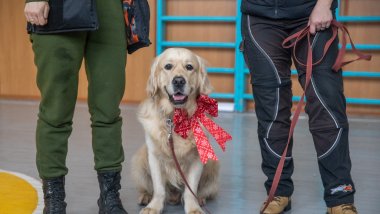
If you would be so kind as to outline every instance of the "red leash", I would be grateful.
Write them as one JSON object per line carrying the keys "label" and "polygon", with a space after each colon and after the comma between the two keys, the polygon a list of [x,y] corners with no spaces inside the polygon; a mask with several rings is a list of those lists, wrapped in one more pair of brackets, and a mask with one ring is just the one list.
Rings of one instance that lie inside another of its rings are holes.
{"label": "red leash", "polygon": [[[201,124],[212,135],[223,151],[225,151],[227,141],[232,140],[231,135],[205,115],[207,114],[213,117],[218,117],[218,105],[216,100],[211,98],[206,95],[200,94],[197,99],[197,109],[190,118],[187,112],[181,109],[175,109],[173,119],[167,119],[167,125],[169,129],[169,145],[177,170],[186,186],[195,198],[200,202],[200,200],[191,188],[187,181],[185,174],[182,170],[175,154],[174,145],[172,134],[172,130],[185,139],[188,137],[188,132],[192,130],[198,153],[202,164],[206,164],[209,159],[217,161],[217,157],[206,136],[202,129]],[[204,207],[205,212],[209,214],[211,213]]]}
{"label": "red leash", "polygon": [[[172,134],[173,126],[173,122],[170,120],[172,119],[167,119],[167,123],[169,130],[169,135],[168,137],[169,145],[177,170],[186,186],[192,194],[198,201],[198,203],[200,202],[199,198],[197,196],[191,188],[182,169],[181,168],[177,158],[175,154],[173,138]],[[203,207],[204,211],[208,214],[211,214],[207,208]]]}
{"label": "red leash", "polygon": [[[341,30],[343,34],[342,35],[342,47],[339,51],[336,61],[332,68],[336,73],[343,66],[360,59],[371,60],[371,55],[366,55],[358,51],[355,47],[352,40],[350,35],[347,29],[344,25],[340,23],[335,20],[331,21],[331,26],[333,33],[332,37],[325,43],[323,54],[321,58],[314,63],[313,62],[312,48],[310,43],[311,39],[311,35],[309,29],[309,25],[300,31],[290,36],[284,40],[282,46],[285,48],[293,48],[293,52],[294,58],[299,64],[306,67],[306,80],[303,93],[294,113],[293,118],[291,122],[287,143],[282,155],[276,171],[270,191],[264,207],[260,212],[262,214],[268,206],[273,199],[279,183],[280,177],[281,176],[285,161],[285,157],[289,146],[290,140],[293,135],[294,129],[298,120],[304,101],[305,92],[310,82],[312,73],[312,66],[319,64],[325,56],[329,48],[338,35],[338,31]],[[306,37],[308,41],[308,47],[307,60],[306,64],[301,63],[299,59],[296,56],[295,52],[298,42]],[[343,58],[346,51],[346,33],[349,37],[352,49],[352,51],[359,56],[355,59],[343,62]]]}

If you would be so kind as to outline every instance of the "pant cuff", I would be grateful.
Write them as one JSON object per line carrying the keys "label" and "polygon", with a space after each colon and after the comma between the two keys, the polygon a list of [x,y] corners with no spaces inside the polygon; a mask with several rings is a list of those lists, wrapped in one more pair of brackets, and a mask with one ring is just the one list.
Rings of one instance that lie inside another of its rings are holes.
{"label": "pant cuff", "polygon": [[341,200],[326,201],[326,206],[331,208],[332,207],[338,206],[344,204],[353,204],[354,202],[354,198],[352,197],[347,197],[349,198],[339,199]]}

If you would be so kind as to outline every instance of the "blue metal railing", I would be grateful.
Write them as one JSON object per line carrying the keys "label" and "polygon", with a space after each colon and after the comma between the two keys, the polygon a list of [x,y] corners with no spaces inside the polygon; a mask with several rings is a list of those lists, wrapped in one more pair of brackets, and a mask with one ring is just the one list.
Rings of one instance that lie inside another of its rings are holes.
{"label": "blue metal railing", "polygon": [[235,111],[243,112],[245,105],[244,95],[245,91],[245,75],[243,71],[245,66],[244,58],[241,52],[239,47],[240,43],[242,40],[241,31],[240,33],[241,27],[241,14],[240,10],[241,4],[241,0],[237,0],[236,12],[236,16],[235,37],[235,68],[234,89],[234,107]]}
{"label": "blue metal railing", "polygon": [[161,44],[162,46],[167,47],[187,47],[214,48],[233,48],[235,47],[235,43],[219,42],[191,42],[183,41],[179,42],[173,41],[162,41]]}
{"label": "blue metal railing", "polygon": [[[245,92],[246,85],[246,76],[249,72],[245,67],[244,59],[241,52],[239,50],[239,45],[242,39],[240,31],[241,25],[241,15],[240,10],[241,0],[237,0],[236,11],[236,16],[171,16],[165,14],[165,0],[157,0],[157,12],[156,53],[159,54],[167,47],[178,47],[201,48],[211,48],[234,49],[234,58],[235,64],[233,68],[224,68],[212,67],[207,69],[208,73],[223,74],[229,74],[234,75],[234,93],[212,93],[211,96],[215,98],[224,99],[232,99],[234,102],[234,107],[235,111],[242,112],[245,108],[245,101],[254,99],[252,95]],[[165,28],[165,22],[208,22],[235,23],[235,41],[231,42],[205,42],[183,41],[166,41],[164,36]],[[340,16],[339,7],[336,11],[337,20],[341,22],[355,22],[359,23],[366,22],[380,22],[380,16]],[[349,78],[380,78],[380,72],[358,71],[344,71],[342,76]],[[358,98],[353,98],[349,97],[345,100],[350,104],[375,105],[380,105],[380,99]],[[358,50],[367,51],[376,51],[380,50],[380,44],[356,44],[355,46]],[[299,101],[300,97],[298,96],[294,96],[292,101]],[[292,75],[297,75],[296,71],[292,69]],[[346,47],[349,51],[352,47],[348,45]]]}
{"label": "blue metal railing", "polygon": [[338,4],[339,6],[336,10],[336,17],[337,21],[342,22],[380,22],[380,16],[341,16],[340,13],[341,0],[338,0]]}
{"label": "blue metal railing", "polygon": [[231,16],[227,17],[229,16],[162,16],[161,19],[162,21],[173,22],[236,22],[237,17]]}

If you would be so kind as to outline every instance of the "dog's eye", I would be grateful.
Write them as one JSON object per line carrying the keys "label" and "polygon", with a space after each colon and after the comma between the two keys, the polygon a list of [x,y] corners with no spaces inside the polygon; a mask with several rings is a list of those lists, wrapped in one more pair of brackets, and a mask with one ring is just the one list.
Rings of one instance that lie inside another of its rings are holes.
{"label": "dog's eye", "polygon": [[167,70],[171,70],[173,67],[173,65],[171,64],[167,64],[163,67]]}
{"label": "dog's eye", "polygon": [[193,66],[189,64],[188,64],[185,66],[186,70],[191,71],[193,70]]}

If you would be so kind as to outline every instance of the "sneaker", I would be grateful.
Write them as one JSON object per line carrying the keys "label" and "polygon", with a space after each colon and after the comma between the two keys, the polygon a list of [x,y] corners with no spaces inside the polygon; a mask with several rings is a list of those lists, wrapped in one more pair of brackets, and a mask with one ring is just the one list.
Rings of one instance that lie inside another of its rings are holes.
{"label": "sneaker", "polygon": [[[290,210],[291,208],[291,202],[290,197],[277,196],[275,197],[274,197],[273,201],[271,201],[266,209],[261,213],[266,214],[282,214],[286,211]],[[262,206],[260,210],[262,210],[266,204],[267,202],[265,201]]]}
{"label": "sneaker", "polygon": [[327,214],[356,214],[358,213],[354,205],[352,204],[341,204],[343,205],[334,206],[336,207],[327,208]]}

